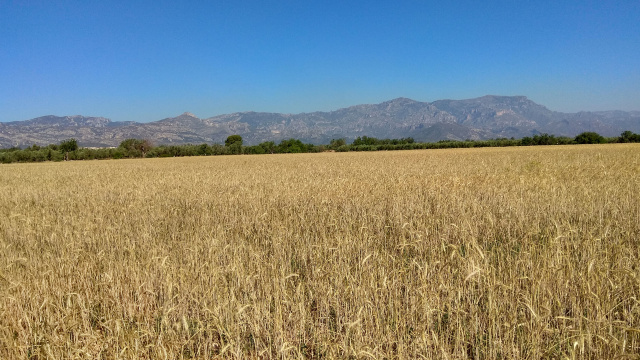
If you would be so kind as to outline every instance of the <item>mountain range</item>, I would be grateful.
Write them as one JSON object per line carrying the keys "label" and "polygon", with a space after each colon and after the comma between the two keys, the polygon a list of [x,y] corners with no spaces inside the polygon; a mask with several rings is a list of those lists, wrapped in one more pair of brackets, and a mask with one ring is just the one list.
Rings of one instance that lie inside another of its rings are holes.
{"label": "mountain range", "polygon": [[627,129],[640,134],[640,111],[607,111],[566,113],[553,111],[522,96],[487,96],[464,100],[440,100],[432,102],[422,102],[404,98],[399,98],[377,104],[357,105],[328,112],[318,112],[291,114],[256,112],[240,112],[201,119],[190,113],[186,112],[179,116],[146,123],[136,122],[115,122],[103,117],[73,116],[44,116],[29,120],[0,123],[0,147],[47,145],[74,137],[81,146],[107,147],[116,146],[126,138],[148,139],[156,145],[167,144],[178,144],[223,143],[227,136],[237,134],[242,136],[245,144],[252,145],[267,141],[278,142],[283,139],[295,138],[307,143],[326,144],[332,139],[343,138],[350,140],[360,136],[383,138],[399,138],[412,137],[417,141],[462,140],[469,139],[478,140],[494,138],[518,138],[543,133],[572,137],[584,131],[593,131],[605,136],[617,136]]}

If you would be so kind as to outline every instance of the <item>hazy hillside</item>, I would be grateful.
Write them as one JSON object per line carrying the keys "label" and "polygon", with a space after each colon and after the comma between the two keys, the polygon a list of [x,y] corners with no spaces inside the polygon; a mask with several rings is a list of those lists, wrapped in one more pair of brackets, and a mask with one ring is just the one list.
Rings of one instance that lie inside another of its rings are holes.
{"label": "hazy hillside", "polygon": [[484,139],[502,137],[513,137],[518,138],[539,133],[548,133],[561,136],[574,136],[584,131],[594,131],[606,136],[616,136],[626,130],[640,132],[640,112],[611,111],[567,113],[555,112],[522,96],[484,96],[479,98],[463,100],[440,100],[429,103],[400,98],[377,104],[357,105],[333,111],[293,114],[244,112],[222,115],[201,119],[190,113],[147,123],[129,122],[114,122],[103,117],[71,116],[45,116],[29,120],[0,123],[0,147],[54,144],[69,138],[76,138],[82,146],[116,146],[126,138],[147,138],[156,144],[221,143],[231,134],[241,134],[247,144],[257,144],[264,141],[278,141],[289,138],[295,138],[315,144],[327,143],[334,138],[345,138],[349,140],[359,136],[370,136],[380,138],[393,138],[412,137],[417,141],[436,141],[446,139]]}

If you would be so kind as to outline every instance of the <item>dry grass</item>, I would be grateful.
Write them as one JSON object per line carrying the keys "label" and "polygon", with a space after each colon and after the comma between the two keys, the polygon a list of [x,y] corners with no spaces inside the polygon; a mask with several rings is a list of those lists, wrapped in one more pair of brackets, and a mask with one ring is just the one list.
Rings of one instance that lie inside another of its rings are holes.
{"label": "dry grass", "polygon": [[640,353],[640,145],[617,145],[256,156],[213,157],[0,165],[0,359],[276,358],[473,358],[477,359],[606,358]]}

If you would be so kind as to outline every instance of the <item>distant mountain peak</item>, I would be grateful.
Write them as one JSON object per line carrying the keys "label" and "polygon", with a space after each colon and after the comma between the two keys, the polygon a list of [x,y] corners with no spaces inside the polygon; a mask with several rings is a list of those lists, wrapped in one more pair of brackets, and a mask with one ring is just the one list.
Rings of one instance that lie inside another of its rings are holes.
{"label": "distant mountain peak", "polygon": [[[472,99],[468,101],[483,102],[516,102],[531,101],[525,96],[519,96],[521,95],[514,96],[492,95],[487,95]],[[463,101],[465,100],[461,100],[459,101]]]}
{"label": "distant mountain peak", "polygon": [[400,104],[413,103],[417,103],[418,101],[409,98],[403,97],[399,97],[392,100],[385,102],[388,103]]}
{"label": "distant mountain peak", "polygon": [[196,118],[198,117],[193,114],[193,113],[186,111],[188,112],[184,112],[181,116],[187,116],[195,118]]}
{"label": "distant mountain peak", "polygon": [[4,124],[11,125],[21,125],[44,126],[73,126],[77,127],[88,126],[94,126],[98,127],[103,126],[107,126],[112,120],[102,117],[95,117],[79,115],[67,116],[48,115],[28,120],[9,122]]}

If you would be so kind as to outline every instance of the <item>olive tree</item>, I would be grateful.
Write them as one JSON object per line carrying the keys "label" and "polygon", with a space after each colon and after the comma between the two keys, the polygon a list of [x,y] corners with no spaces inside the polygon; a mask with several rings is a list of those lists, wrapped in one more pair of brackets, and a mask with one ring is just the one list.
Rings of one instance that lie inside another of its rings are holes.
{"label": "olive tree", "polygon": [[67,161],[69,160],[69,152],[72,152],[77,150],[78,149],[78,145],[76,139],[72,138],[71,139],[65,140],[61,142],[58,148],[63,154],[64,152],[64,160]]}

